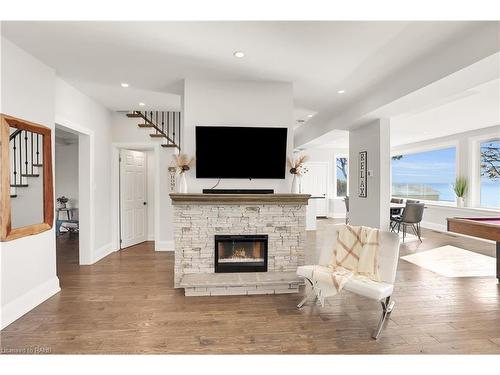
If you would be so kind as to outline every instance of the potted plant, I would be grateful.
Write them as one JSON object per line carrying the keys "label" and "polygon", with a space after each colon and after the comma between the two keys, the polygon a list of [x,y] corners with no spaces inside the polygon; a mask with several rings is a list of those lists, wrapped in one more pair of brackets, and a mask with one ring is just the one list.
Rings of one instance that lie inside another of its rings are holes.
{"label": "potted plant", "polygon": [[176,166],[175,166],[180,176],[179,193],[188,193],[187,183],[185,175],[187,171],[189,171],[194,162],[194,157],[190,157],[184,153],[179,155],[174,155],[174,159]]}
{"label": "potted plant", "polygon": [[63,196],[59,197],[56,200],[58,203],[60,207],[58,208],[66,208],[66,205],[69,200],[67,197]]}
{"label": "potted plant", "polygon": [[290,158],[287,159],[287,163],[289,168],[289,171],[293,176],[291,192],[292,194],[296,194],[300,193],[300,179],[303,174],[307,172],[307,170],[304,166],[304,163],[307,161],[308,157],[307,155],[299,155],[296,159]]}
{"label": "potted plant", "polygon": [[464,207],[464,198],[467,192],[468,184],[467,178],[463,177],[457,177],[453,186],[453,189],[457,198],[457,207],[461,208]]}

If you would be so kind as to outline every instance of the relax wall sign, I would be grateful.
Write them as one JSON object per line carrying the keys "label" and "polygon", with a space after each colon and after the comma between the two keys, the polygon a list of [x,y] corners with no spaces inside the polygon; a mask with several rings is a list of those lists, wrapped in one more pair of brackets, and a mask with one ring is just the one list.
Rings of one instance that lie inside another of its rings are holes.
{"label": "relax wall sign", "polygon": [[358,186],[359,197],[366,198],[367,196],[367,151],[363,151],[359,153],[359,165]]}

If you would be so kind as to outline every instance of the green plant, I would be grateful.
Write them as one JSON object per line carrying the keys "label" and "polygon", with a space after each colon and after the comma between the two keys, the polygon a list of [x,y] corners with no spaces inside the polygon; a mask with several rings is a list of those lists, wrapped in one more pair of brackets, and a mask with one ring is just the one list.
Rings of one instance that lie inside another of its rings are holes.
{"label": "green plant", "polygon": [[453,186],[453,190],[454,190],[456,196],[460,198],[463,198],[467,192],[468,184],[468,180],[464,177],[457,177]]}

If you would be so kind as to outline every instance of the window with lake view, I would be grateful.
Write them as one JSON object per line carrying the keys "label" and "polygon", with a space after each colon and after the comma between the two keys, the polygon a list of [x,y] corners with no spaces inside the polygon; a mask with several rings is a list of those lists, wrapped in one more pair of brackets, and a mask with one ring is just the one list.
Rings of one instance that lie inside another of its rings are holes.
{"label": "window with lake view", "polygon": [[480,144],[480,205],[483,207],[500,208],[500,140],[490,140]]}
{"label": "window with lake view", "polygon": [[344,157],[336,157],[336,189],[337,197],[345,197],[347,194],[347,188],[348,166],[348,159]]}
{"label": "window with lake view", "polygon": [[392,157],[392,196],[431,201],[444,201],[451,202],[455,201],[455,196],[453,190],[456,174],[456,147],[439,149],[423,152],[409,154],[397,155]]}

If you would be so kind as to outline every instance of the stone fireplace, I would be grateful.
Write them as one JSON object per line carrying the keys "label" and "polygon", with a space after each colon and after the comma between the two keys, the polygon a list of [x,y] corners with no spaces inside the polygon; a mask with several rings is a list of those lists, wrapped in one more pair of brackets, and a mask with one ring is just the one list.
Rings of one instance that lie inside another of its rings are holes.
{"label": "stone fireplace", "polygon": [[268,235],[215,235],[215,273],[248,272],[267,272]]}
{"label": "stone fireplace", "polygon": [[295,273],[298,266],[304,264],[305,254],[305,226],[306,206],[310,195],[300,194],[171,194],[174,211],[175,260],[174,277],[175,288],[185,288],[185,294],[190,296],[201,295],[258,294],[291,293],[297,292],[300,280]]}

